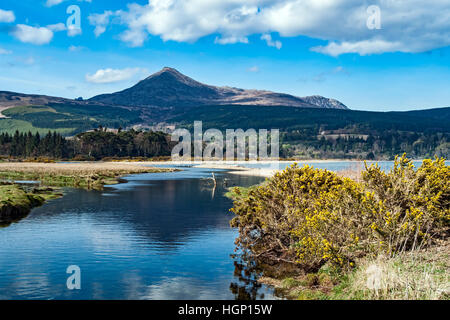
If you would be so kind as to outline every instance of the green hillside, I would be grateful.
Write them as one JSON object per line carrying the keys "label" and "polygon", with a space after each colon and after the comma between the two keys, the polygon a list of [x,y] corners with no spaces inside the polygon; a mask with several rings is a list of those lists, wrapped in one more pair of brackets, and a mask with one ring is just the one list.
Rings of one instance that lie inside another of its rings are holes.
{"label": "green hillside", "polygon": [[56,131],[64,135],[68,135],[76,130],[73,128],[57,128],[59,129],[34,127],[30,122],[21,120],[9,119],[0,119],[0,133],[6,133],[13,134],[17,129],[21,132],[30,132],[34,133],[45,134],[51,131]]}
{"label": "green hillside", "polygon": [[99,126],[115,128],[127,126],[140,121],[137,113],[122,108],[94,105],[64,104],[51,104],[44,106],[21,106],[8,109],[1,113],[9,118],[5,119],[0,119],[0,132],[13,132],[16,130],[23,131],[41,132],[56,131],[65,135],[71,135],[95,128]]}
{"label": "green hillside", "polygon": [[170,122],[180,122],[184,127],[192,129],[194,121],[203,120],[203,131],[209,128],[228,129],[280,129],[281,151],[282,156],[308,159],[315,158],[322,159],[337,158],[353,159],[357,158],[368,159],[391,159],[397,154],[406,153],[414,158],[432,157],[436,155],[450,158],[450,108],[405,112],[375,112],[344,110],[282,107],[243,106],[209,106],[185,109],[172,116]]}
{"label": "green hillside", "polygon": [[444,108],[427,110],[403,112],[376,112],[328,109],[261,106],[247,106],[230,105],[226,106],[204,106],[186,109],[170,118],[174,122],[180,122],[191,126],[195,120],[201,120],[205,128],[231,129],[236,128],[246,129],[251,128],[257,129],[262,128],[277,128],[284,131],[311,129],[317,134],[320,128],[324,130],[330,130],[347,129],[356,133],[370,133],[375,131],[392,130],[419,132],[450,132],[450,108]]}

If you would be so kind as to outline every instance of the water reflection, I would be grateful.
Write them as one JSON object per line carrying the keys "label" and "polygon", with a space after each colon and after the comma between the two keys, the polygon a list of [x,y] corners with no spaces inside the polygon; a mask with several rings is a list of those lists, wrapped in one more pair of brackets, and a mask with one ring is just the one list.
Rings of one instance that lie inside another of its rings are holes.
{"label": "water reflection", "polygon": [[235,279],[230,285],[230,290],[236,300],[251,300],[264,299],[265,295],[263,290],[261,290],[263,286],[257,280],[262,274],[257,270],[256,265],[252,262],[246,262],[238,257],[234,255],[234,265],[235,269],[234,273]]}
{"label": "water reflection", "polygon": [[[23,220],[0,229],[0,299],[234,299],[262,299],[273,298],[272,291],[255,280],[257,275],[251,267],[229,256],[234,252],[237,232],[229,227],[231,201],[224,196],[227,187],[236,185],[247,186],[262,182],[263,178],[228,174],[222,170],[212,170],[186,167],[182,172],[134,175],[127,178],[128,183],[107,187],[104,191],[68,190],[66,195],[35,209]],[[66,267],[73,264],[79,265],[82,273],[82,289],[71,291],[66,288]],[[213,171],[217,181],[215,188],[211,179]]]}
{"label": "water reflection", "polygon": [[[0,230],[0,298],[5,299],[231,299],[235,296],[229,291],[230,283],[235,282],[233,261],[230,256],[234,249],[235,231],[229,227],[231,201],[223,196],[226,190],[222,180],[228,178],[228,185],[249,185],[261,182],[262,178],[231,176],[222,171],[214,171],[218,182],[215,191],[211,181],[211,170],[189,169],[182,172],[167,174],[147,174],[128,177],[129,182],[107,188],[103,191],[69,190],[65,196],[33,210],[30,215],[21,221]],[[65,286],[67,265],[79,264],[82,274],[82,290],[68,291]]]}

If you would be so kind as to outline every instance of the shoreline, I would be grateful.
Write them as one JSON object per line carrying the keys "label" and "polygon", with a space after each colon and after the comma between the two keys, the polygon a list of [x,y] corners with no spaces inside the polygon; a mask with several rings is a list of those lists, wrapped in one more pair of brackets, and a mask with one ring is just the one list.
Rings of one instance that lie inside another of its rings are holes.
{"label": "shoreline", "polygon": [[[87,163],[81,164],[75,163],[71,164],[51,163],[10,163],[0,163],[0,180],[2,180],[0,186],[0,226],[6,226],[27,216],[33,208],[40,206],[50,200],[62,197],[61,188],[65,187],[72,188],[101,190],[104,186],[122,183],[124,182],[123,177],[128,175],[135,174],[169,172],[178,171],[175,169],[169,169],[122,164]],[[17,181],[39,181],[34,186],[26,187]]]}
{"label": "shoreline", "polygon": [[20,221],[30,213],[32,209],[38,207],[51,200],[63,197],[65,195],[60,188],[40,187],[27,188],[26,186],[13,183],[11,184],[6,184],[0,185],[0,193],[1,197],[0,208],[0,228],[3,227],[8,226],[14,222]]}

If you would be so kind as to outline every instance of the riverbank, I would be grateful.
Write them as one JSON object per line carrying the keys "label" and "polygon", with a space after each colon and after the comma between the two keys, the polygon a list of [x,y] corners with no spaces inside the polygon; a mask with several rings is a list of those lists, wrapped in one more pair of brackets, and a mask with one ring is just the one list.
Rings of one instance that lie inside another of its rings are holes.
{"label": "riverbank", "polygon": [[[101,189],[106,185],[116,184],[120,182],[121,177],[132,174],[170,172],[176,171],[176,169],[168,169],[148,167],[125,163],[106,163],[94,162],[72,163],[27,163],[23,162],[17,163],[10,162],[0,163],[0,179],[5,185],[0,185],[0,221],[9,221],[21,218],[29,213],[32,208],[42,205],[45,201],[62,196],[62,194],[59,190],[54,188],[68,187],[90,189]],[[27,188],[16,183],[23,181],[30,182],[45,188]]]}
{"label": "riverbank", "polygon": [[[292,161],[262,161],[258,162],[207,162],[195,165],[193,166],[198,168],[219,169],[228,170],[230,174],[248,176],[256,176],[269,178],[282,171],[290,164],[296,163],[300,166],[308,163],[307,161],[300,161],[296,162]],[[364,166],[364,162],[360,161],[348,161],[349,169],[336,171],[339,175],[351,178],[359,181],[362,170]],[[320,164],[332,163],[336,160],[312,160],[309,163]],[[268,167],[258,168],[246,167],[243,165],[249,165],[256,164],[265,165]]]}
{"label": "riverbank", "polygon": [[450,300],[450,241],[446,240],[441,244],[425,249],[416,250],[400,254],[394,257],[380,256],[371,259],[365,258],[357,262],[358,267],[345,274],[337,272],[327,264],[315,273],[302,273],[279,279],[272,277],[261,277],[257,282],[273,287],[277,296],[289,299],[310,300]]}
{"label": "riverbank", "polygon": [[128,163],[104,162],[57,163],[45,163],[5,162],[0,164],[0,180],[13,181],[22,181],[24,180],[39,181],[41,185],[63,187],[72,187],[92,189],[101,189],[104,185],[117,184],[119,178],[129,174],[150,173],[171,172],[177,169],[170,169],[149,167]]}
{"label": "riverbank", "polygon": [[12,222],[20,219],[28,214],[32,208],[42,205],[46,201],[60,197],[64,194],[59,189],[49,188],[41,188],[31,187],[27,188],[16,184],[11,184],[9,185],[0,185],[0,226],[4,225],[8,225]]}

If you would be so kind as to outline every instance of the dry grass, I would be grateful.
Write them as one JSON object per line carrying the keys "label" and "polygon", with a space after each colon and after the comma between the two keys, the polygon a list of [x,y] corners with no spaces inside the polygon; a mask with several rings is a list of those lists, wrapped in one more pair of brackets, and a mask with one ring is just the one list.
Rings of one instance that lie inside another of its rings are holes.
{"label": "dry grass", "polygon": [[154,168],[141,166],[128,163],[116,162],[96,162],[74,163],[27,163],[22,162],[12,163],[6,162],[4,163],[0,163],[0,172],[40,173],[44,174],[67,175],[75,175],[86,176],[95,174],[108,176],[113,175],[153,172],[164,172],[164,169]]}
{"label": "dry grass", "polygon": [[357,182],[361,182],[362,180],[362,173],[364,170],[364,163],[362,162],[355,162],[357,163],[352,163],[352,165],[347,169],[336,172],[339,176],[349,178]]}
{"label": "dry grass", "polygon": [[374,260],[364,262],[353,275],[353,279],[350,291],[366,299],[373,299],[394,300],[398,299],[407,300],[425,300],[450,299],[450,241],[444,245],[435,247],[424,250],[418,250],[401,254],[392,258],[381,256]]}
{"label": "dry grass", "polygon": [[259,277],[258,282],[274,287],[276,296],[289,299],[312,300],[450,300],[450,240],[446,241],[437,246],[400,254],[394,257],[379,256],[375,259],[365,258],[358,262],[359,266],[354,270],[344,274],[340,273],[333,269],[325,266],[317,273],[301,274],[289,278],[279,279],[268,277]]}
{"label": "dry grass", "polygon": [[163,172],[174,171],[169,169],[146,167],[129,163],[103,162],[65,163],[11,163],[8,162],[4,163],[0,163],[0,179],[12,181],[23,180],[33,180],[40,181],[42,185],[55,186],[64,186],[88,188],[100,188],[105,184],[112,184],[117,182],[116,178],[129,174],[148,173]]}

